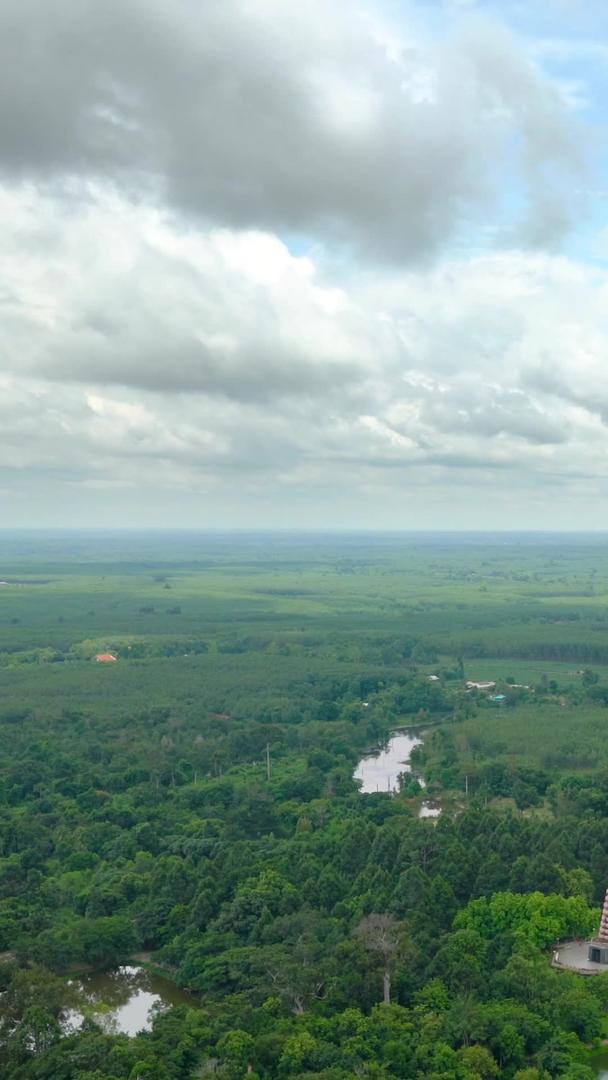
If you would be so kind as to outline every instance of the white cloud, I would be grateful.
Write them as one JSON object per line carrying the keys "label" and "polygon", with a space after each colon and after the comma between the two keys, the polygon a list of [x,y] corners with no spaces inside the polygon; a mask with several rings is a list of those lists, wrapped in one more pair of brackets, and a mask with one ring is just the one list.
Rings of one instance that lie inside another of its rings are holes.
{"label": "white cloud", "polygon": [[473,481],[478,491],[508,482],[521,491],[557,476],[603,483],[603,457],[608,451],[608,397],[602,389],[608,358],[608,275],[563,257],[509,252],[460,260],[448,259],[425,271],[344,274],[319,268],[310,256],[296,258],[276,236],[220,230],[204,234],[182,229],[168,215],[112,197],[73,206],[69,220],[49,196],[33,199],[29,190],[16,189],[2,198],[0,228],[5,239],[1,267],[7,328],[2,365],[0,472],[4,481],[13,472],[20,486],[43,473],[59,488],[88,491],[130,490],[145,500],[178,492],[233,493],[236,500],[274,495],[276,509],[281,491],[349,495],[351,509],[372,490],[384,494],[399,517],[399,498],[429,484],[450,499]]}
{"label": "white cloud", "polygon": [[[608,354],[608,274],[554,252],[579,211],[584,136],[571,113],[581,98],[573,75],[545,76],[542,47],[533,54],[500,24],[480,19],[486,4],[450,3],[449,27],[439,34],[425,5],[404,5],[391,20],[381,4],[285,0],[107,1],[6,0],[0,8],[0,55],[6,91],[0,102],[0,513],[25,521],[222,524],[512,525],[536,522],[543,492],[558,489],[588,520],[603,491],[604,456],[608,451],[608,394],[603,391]],[[505,518],[500,493],[508,492],[515,520]]]}

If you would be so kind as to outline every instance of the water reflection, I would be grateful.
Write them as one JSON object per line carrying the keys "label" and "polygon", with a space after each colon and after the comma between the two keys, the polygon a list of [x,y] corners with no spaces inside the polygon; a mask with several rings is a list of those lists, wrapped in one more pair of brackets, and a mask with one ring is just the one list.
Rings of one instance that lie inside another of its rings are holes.
{"label": "water reflection", "polygon": [[[383,792],[395,793],[399,791],[399,773],[411,773],[411,754],[414,748],[422,743],[424,732],[418,730],[417,734],[401,732],[393,734],[387,744],[376,753],[368,755],[361,759],[353,775],[360,783],[360,791],[364,794]],[[418,815],[421,818],[437,818],[441,813],[441,808],[437,805],[426,801],[421,804]],[[417,777],[418,783],[423,790],[426,786],[423,777]]]}
{"label": "water reflection", "polygon": [[192,997],[169,980],[137,966],[121,966],[113,971],[82,976],[71,984],[82,1004],[69,1013],[65,1029],[74,1030],[80,1027],[85,1016],[91,1017],[108,1032],[134,1035],[151,1027],[154,1013],[182,1003],[193,1004]]}
{"label": "water reflection", "polygon": [[354,779],[361,781],[361,792],[365,794],[379,792],[395,792],[399,790],[398,775],[403,772],[411,772],[410,756],[413,749],[422,743],[422,738],[418,735],[403,733],[397,733],[390,738],[386,746],[377,753],[364,757],[359,763],[354,773]]}
{"label": "water reflection", "polygon": [[608,1051],[602,1050],[593,1054],[589,1062],[595,1073],[598,1080],[608,1080]]}

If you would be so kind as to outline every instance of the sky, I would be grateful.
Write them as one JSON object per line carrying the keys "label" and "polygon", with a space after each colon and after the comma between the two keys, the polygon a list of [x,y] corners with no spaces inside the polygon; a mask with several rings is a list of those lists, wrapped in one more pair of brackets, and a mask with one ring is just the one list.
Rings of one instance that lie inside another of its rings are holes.
{"label": "sky", "polygon": [[600,0],[364,0],[2,0],[0,15],[0,527],[39,527],[608,530],[608,7]]}

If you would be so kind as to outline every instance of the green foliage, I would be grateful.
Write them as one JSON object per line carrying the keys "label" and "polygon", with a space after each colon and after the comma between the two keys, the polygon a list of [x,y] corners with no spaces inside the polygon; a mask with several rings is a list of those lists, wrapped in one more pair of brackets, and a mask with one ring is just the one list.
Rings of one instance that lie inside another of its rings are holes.
{"label": "green foliage", "polygon": [[[20,551],[0,537],[5,586],[0,593],[0,990],[0,1074],[8,1080],[185,1080],[214,1073],[219,1079],[420,1080],[539,1080],[589,1077],[585,1048],[605,1032],[608,976],[587,981],[549,967],[554,940],[594,933],[608,874],[608,801],[606,601],[608,558],[600,545],[391,538],[204,538],[191,536],[30,542]],[[68,1033],[70,1010],[83,1008],[79,971],[117,968],[142,949],[183,988],[177,1005],[153,1017],[150,1029],[131,1038],[102,1028],[103,1015],[91,1007],[80,1031]],[[432,724],[414,761],[445,808],[439,821],[418,820],[421,791],[407,779],[398,795],[360,796],[351,775],[358,758],[400,724]],[[464,679],[495,679],[506,705],[465,689]],[[91,659],[104,650],[119,658],[107,667]]]}
{"label": "green foliage", "polygon": [[512,935],[517,942],[523,944],[528,943],[539,948],[545,948],[557,940],[582,938],[591,936],[599,923],[599,912],[590,908],[582,897],[565,897],[558,895],[544,895],[538,892],[522,895],[505,892],[495,894],[488,899],[484,897],[472,901],[456,916],[455,925],[459,929],[473,931],[486,941],[497,943],[503,935]]}

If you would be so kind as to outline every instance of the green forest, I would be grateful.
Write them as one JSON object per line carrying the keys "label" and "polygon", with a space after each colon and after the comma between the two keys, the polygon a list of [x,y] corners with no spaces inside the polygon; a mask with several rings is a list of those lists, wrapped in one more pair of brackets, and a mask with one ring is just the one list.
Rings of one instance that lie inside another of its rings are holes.
{"label": "green forest", "polygon": [[[5,533],[0,536],[0,1075],[7,1080],[241,1080],[494,1080],[589,1080],[602,1075],[602,1048],[608,1037],[608,972],[588,977],[553,963],[561,942],[595,937],[608,880],[608,543],[601,537],[137,533]],[[175,1001],[158,1001],[138,1032],[122,1030],[109,1001],[92,1003],[85,980],[112,975],[122,1004],[129,998],[128,972],[136,968],[175,987]],[[364,793],[354,774],[360,761],[406,729],[419,739],[393,790]],[[429,799],[440,814],[419,816]]]}

